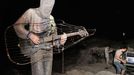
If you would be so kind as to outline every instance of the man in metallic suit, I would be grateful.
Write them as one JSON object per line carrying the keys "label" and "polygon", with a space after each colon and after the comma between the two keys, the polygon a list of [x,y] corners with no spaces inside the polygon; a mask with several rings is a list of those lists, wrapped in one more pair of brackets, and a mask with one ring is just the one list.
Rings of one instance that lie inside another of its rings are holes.
{"label": "man in metallic suit", "polygon": [[[67,39],[67,35],[65,34],[61,35],[61,37],[56,41],[52,42],[47,42],[43,43],[41,42],[41,38],[48,37],[53,35],[57,35],[57,30],[55,22],[53,16],[52,17],[51,12],[53,8],[55,1],[56,0],[41,0],[40,2],[40,6],[37,8],[30,8],[15,22],[14,27],[15,30],[17,35],[22,39],[27,40],[29,40],[34,44],[30,45],[25,42],[23,45],[24,47],[28,45],[29,48],[24,50],[22,48],[22,53],[23,53],[31,58],[31,63],[32,75],[51,75],[52,70],[53,54],[53,47],[54,45],[59,47],[60,45],[64,45]],[[29,26],[28,29],[24,27],[28,25]]]}

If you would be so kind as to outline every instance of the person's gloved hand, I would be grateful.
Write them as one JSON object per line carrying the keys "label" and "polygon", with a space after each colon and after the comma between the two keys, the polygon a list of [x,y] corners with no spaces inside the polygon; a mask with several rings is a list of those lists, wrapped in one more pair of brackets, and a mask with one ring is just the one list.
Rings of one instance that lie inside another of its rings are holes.
{"label": "person's gloved hand", "polygon": [[65,32],[62,36],[61,34],[60,44],[63,45],[64,45],[67,39],[67,34]]}

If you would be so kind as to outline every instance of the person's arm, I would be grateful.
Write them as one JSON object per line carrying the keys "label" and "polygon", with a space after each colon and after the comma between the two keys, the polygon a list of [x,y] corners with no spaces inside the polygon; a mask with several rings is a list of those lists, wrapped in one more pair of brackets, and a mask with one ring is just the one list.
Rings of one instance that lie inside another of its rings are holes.
{"label": "person's arm", "polygon": [[30,15],[29,16],[28,11],[26,11],[15,23],[14,25],[13,25],[16,32],[19,37],[23,39],[27,39],[29,34],[29,31],[25,29],[25,25],[28,24],[28,20]]}
{"label": "person's arm", "polygon": [[116,52],[115,58],[123,63],[126,63],[126,61],[121,58],[120,59],[121,53],[119,51],[117,54]]}
{"label": "person's arm", "polygon": [[[64,32],[63,36],[62,34],[60,40],[54,41],[53,45],[54,44],[55,47],[56,45],[59,49],[59,47],[64,45],[67,39],[67,36]],[[51,15],[50,16],[50,22],[52,26],[52,29],[53,35],[58,35],[57,30],[57,29],[54,17]]]}
{"label": "person's arm", "polygon": [[113,48],[109,48],[109,52],[108,50],[109,53],[113,52],[114,49]]}

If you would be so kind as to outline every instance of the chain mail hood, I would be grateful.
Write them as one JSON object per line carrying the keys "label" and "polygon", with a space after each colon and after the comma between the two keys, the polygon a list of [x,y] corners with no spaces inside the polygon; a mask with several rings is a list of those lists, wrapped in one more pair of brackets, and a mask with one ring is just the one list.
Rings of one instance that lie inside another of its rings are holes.
{"label": "chain mail hood", "polygon": [[45,18],[49,17],[52,11],[55,1],[56,0],[40,0],[40,6],[36,9],[39,11],[39,15],[41,18]]}

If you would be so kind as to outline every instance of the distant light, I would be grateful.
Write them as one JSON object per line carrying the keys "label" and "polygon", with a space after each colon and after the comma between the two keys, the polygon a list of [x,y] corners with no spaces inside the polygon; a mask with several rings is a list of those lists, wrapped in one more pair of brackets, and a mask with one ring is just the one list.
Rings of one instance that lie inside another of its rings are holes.
{"label": "distant light", "polygon": [[123,36],[125,36],[125,33],[123,31]]}

